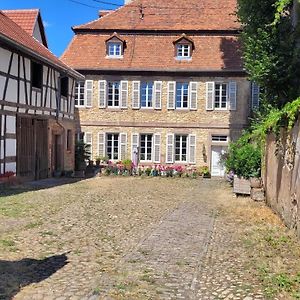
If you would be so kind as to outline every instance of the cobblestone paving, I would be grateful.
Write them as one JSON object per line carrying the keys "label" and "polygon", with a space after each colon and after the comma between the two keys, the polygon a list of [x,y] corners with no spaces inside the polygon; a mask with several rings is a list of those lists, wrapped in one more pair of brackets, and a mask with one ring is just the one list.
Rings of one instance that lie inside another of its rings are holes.
{"label": "cobblestone paving", "polygon": [[97,178],[67,185],[0,198],[0,299],[35,300],[41,299],[50,300],[82,299],[86,300],[107,299],[240,299],[248,300],[264,299],[260,282],[252,275],[249,254],[244,249],[240,239],[246,227],[232,216],[220,214],[220,203],[230,203],[232,195],[227,185],[221,181],[213,180],[117,178]]}

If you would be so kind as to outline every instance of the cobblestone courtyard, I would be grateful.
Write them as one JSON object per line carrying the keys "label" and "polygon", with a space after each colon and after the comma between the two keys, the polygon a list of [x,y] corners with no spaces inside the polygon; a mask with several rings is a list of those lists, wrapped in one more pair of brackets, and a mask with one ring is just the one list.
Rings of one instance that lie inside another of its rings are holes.
{"label": "cobblestone courtyard", "polygon": [[36,191],[15,190],[14,194],[0,197],[0,299],[37,300],[91,299],[246,299],[300,299],[300,245],[292,234],[286,230],[277,217],[265,205],[252,202],[247,198],[234,198],[228,184],[219,180],[204,180],[149,178],[120,178],[107,177],[87,180]]}

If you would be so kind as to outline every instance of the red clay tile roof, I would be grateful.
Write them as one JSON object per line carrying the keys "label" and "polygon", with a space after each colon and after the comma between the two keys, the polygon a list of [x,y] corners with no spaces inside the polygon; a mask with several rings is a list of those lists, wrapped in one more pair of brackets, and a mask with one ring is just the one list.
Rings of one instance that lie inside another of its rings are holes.
{"label": "red clay tile roof", "polygon": [[178,39],[181,35],[119,35],[126,41],[126,46],[123,59],[111,59],[106,57],[106,46],[105,41],[111,36],[108,34],[94,34],[76,34],[69,46],[61,58],[65,62],[72,67],[78,70],[82,69],[117,70],[141,70],[145,71],[149,70],[188,71],[211,71],[227,70],[242,71],[242,62],[239,50],[240,46],[236,36],[210,36],[188,35],[193,40],[195,47],[190,61],[178,60],[174,57],[175,50],[173,42]]}
{"label": "red clay tile roof", "polygon": [[[75,36],[62,56],[62,60],[77,70],[84,69],[111,70],[138,70],[145,71],[149,70],[168,71],[242,71],[243,67],[241,58],[240,47],[237,36],[239,25],[234,14],[237,0],[191,0],[187,1],[177,0],[135,0],[130,3],[107,15],[97,20],[81,26],[74,27]],[[105,42],[115,31],[125,42],[126,46],[123,59],[112,59],[106,57],[106,46]],[[174,41],[178,40],[184,32],[194,43],[194,49],[191,60],[178,60],[174,57],[175,53]],[[142,4],[143,17],[141,20],[140,4]]]}
{"label": "red clay tile roof", "polygon": [[55,66],[71,74],[76,77],[81,77],[78,73],[61,61],[44,46],[35,39],[30,35],[23,29],[0,10],[0,40],[3,40],[11,44],[17,48],[27,52],[43,61]]}
{"label": "red clay tile roof", "polygon": [[134,0],[134,1],[99,19],[83,25],[73,27],[74,30],[100,29],[123,30],[212,30],[222,30],[239,29],[240,26],[234,13],[236,9],[236,0],[191,0],[187,1],[177,0]]}
{"label": "red clay tile roof", "polygon": [[33,34],[34,28],[39,14],[39,10],[37,9],[27,9],[25,10],[2,10],[3,14],[4,13],[11,19],[21,27],[29,34],[32,36]]}

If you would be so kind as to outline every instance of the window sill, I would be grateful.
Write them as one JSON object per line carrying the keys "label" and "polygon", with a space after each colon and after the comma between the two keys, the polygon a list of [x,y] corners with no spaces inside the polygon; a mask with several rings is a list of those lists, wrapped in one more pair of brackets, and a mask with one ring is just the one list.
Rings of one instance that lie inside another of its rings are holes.
{"label": "window sill", "polygon": [[121,60],[125,57],[123,56],[108,56],[108,55],[104,58],[109,59],[117,59]]}
{"label": "window sill", "polygon": [[230,111],[226,108],[216,108],[212,111],[216,111],[223,112]]}
{"label": "window sill", "polygon": [[178,61],[184,61],[188,62],[192,61],[192,58],[190,57],[184,58],[186,57],[175,57],[175,60]]}

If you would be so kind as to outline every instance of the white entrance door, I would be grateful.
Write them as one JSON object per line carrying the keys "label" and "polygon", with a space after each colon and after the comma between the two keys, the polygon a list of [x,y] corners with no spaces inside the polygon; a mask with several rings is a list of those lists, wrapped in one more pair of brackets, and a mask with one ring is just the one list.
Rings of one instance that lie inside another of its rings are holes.
{"label": "white entrance door", "polygon": [[223,177],[225,173],[225,168],[220,162],[221,154],[223,154],[226,152],[227,148],[228,147],[216,146],[212,146],[211,161],[211,175],[214,176],[219,176]]}

